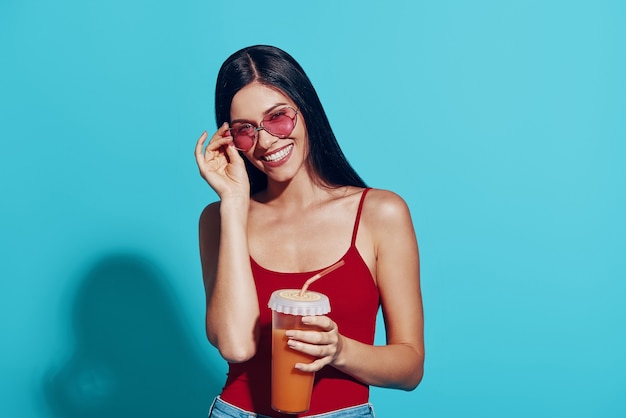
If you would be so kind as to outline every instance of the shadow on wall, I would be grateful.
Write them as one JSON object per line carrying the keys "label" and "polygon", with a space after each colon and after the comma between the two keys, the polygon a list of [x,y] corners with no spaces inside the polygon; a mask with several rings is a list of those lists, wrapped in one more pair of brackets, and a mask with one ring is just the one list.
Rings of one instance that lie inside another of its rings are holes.
{"label": "shadow on wall", "polygon": [[193,347],[166,281],[160,272],[144,258],[130,255],[114,255],[101,260],[85,276],[77,292],[72,318],[76,349],[69,360],[59,369],[50,371],[44,382],[44,392],[53,417],[65,418],[76,417],[206,417],[213,397],[220,391],[225,376],[218,375]]}

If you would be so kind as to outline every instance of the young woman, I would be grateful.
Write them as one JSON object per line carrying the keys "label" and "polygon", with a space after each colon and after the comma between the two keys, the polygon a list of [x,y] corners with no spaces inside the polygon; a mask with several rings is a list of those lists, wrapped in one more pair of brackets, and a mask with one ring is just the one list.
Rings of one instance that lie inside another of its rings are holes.
{"label": "young woman", "polygon": [[[369,402],[369,385],[412,390],[422,379],[424,358],[423,315],[419,276],[419,257],[415,233],[407,205],[396,193],[368,188],[347,161],[339,147],[316,92],[300,65],[286,52],[270,46],[252,46],[236,52],[224,62],[218,75],[216,89],[216,118],[219,128],[209,139],[205,131],[196,143],[195,156],[202,176],[221,198],[206,207],[200,218],[199,239],[207,306],[206,323],[207,337],[230,365],[223,393],[215,400],[210,416],[283,416],[273,411],[270,404],[271,314],[267,305],[270,294],[280,288],[300,288],[308,277],[341,260],[346,263],[310,287],[329,296],[332,310],[327,316],[304,317],[303,322],[320,327],[321,331],[288,331],[289,347],[316,357],[310,364],[295,364],[297,369],[316,373],[310,409],[304,416],[322,415],[326,417],[347,416],[372,417],[373,411]],[[381,120],[367,128],[381,147],[381,159],[391,154],[388,124]],[[380,305],[383,313],[387,343],[382,346],[373,346],[377,311]]]}

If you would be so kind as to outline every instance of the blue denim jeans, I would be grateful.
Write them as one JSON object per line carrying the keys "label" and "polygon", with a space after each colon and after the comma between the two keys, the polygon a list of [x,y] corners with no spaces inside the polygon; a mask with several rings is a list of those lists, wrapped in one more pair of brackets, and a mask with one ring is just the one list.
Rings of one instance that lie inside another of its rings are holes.
{"label": "blue denim jeans", "polygon": [[[272,418],[270,417],[243,410],[222,400],[221,398],[217,397],[214,401],[209,414],[209,418]],[[374,410],[371,404],[368,403],[330,412],[321,414],[308,416],[307,418],[375,418]]]}

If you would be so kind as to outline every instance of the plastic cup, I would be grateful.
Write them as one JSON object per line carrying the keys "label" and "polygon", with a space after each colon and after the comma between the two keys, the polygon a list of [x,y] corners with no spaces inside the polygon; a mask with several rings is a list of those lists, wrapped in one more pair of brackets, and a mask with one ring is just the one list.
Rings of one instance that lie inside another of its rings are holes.
{"label": "plastic cup", "polygon": [[268,305],[272,310],[272,361],[271,384],[271,405],[274,410],[284,413],[303,413],[309,409],[312,390],[315,373],[301,371],[294,368],[295,363],[311,363],[316,357],[305,354],[288,347],[285,332],[289,330],[316,330],[318,327],[302,324],[302,316],[326,315],[330,310],[330,303],[327,296],[317,292],[307,291],[300,296],[300,289],[282,289],[272,293]]}

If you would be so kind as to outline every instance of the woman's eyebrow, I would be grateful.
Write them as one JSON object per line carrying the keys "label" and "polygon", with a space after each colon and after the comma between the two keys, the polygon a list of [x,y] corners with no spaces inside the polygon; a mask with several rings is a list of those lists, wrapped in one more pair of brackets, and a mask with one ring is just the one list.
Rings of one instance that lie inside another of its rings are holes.
{"label": "woman's eyebrow", "polygon": [[[277,103],[270,107],[264,111],[263,116],[265,116],[269,114],[275,110],[277,108],[283,106],[290,106],[290,104],[281,102],[282,103]],[[231,121],[231,124],[240,123],[247,123],[253,124],[257,123],[251,120],[243,119],[235,119]]]}
{"label": "woman's eyebrow", "polygon": [[264,115],[266,115],[270,113],[276,109],[277,108],[283,106],[287,106],[290,104],[286,103],[278,103],[268,109],[264,112]]}

